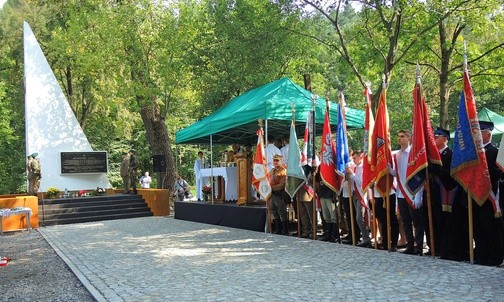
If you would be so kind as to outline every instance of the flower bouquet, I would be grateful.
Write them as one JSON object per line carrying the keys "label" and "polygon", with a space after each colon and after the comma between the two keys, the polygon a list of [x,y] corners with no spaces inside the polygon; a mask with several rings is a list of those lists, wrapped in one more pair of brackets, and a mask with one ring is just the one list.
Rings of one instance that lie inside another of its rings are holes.
{"label": "flower bouquet", "polygon": [[209,196],[212,192],[212,187],[208,185],[206,185],[202,187],[203,199],[204,201],[208,201],[208,198]]}

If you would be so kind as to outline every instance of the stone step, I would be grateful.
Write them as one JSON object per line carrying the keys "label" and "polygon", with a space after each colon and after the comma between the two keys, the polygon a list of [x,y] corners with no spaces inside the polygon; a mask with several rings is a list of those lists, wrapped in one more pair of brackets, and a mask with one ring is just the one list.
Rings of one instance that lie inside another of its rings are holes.
{"label": "stone step", "polygon": [[73,213],[96,212],[108,210],[119,209],[141,209],[145,208],[148,209],[148,205],[143,202],[127,202],[129,203],[109,204],[95,204],[91,206],[82,206],[78,207],[67,205],[39,206],[39,213],[44,212],[45,215],[56,213]]}
{"label": "stone step", "polygon": [[84,197],[66,198],[44,199],[39,199],[39,205],[45,204],[46,205],[64,204],[75,203],[80,203],[84,205],[89,203],[96,202],[102,202],[106,201],[113,202],[121,201],[136,200],[143,200],[141,196],[142,195],[115,194],[113,195],[106,195],[100,196]]}
{"label": "stone step", "polygon": [[64,203],[48,204],[43,203],[38,205],[40,210],[43,206],[45,209],[60,209],[62,210],[68,208],[93,208],[99,206],[111,206],[109,207],[123,206],[127,207],[132,205],[145,204],[145,201],[142,199],[137,199],[135,200],[115,200],[93,201],[82,202],[80,201],[68,201]]}
{"label": "stone step", "polygon": [[153,216],[152,212],[145,213],[141,213],[137,212],[135,213],[109,215],[92,216],[86,217],[78,217],[67,219],[55,219],[57,220],[47,219],[40,222],[41,226],[48,226],[68,224],[91,222],[110,220],[123,219]]}
{"label": "stone step", "polygon": [[78,212],[80,211],[72,212],[58,212],[46,213],[48,212],[43,213],[43,219],[47,220],[66,219],[70,219],[78,217],[96,217],[103,216],[120,215],[130,213],[151,213],[148,207],[142,208],[127,208],[109,209],[98,211],[92,211]]}
{"label": "stone step", "polygon": [[140,195],[114,194],[116,195],[110,195],[87,197],[68,198],[46,199],[39,203],[39,225],[54,225],[87,222],[105,220],[152,216],[153,215],[147,204]]}

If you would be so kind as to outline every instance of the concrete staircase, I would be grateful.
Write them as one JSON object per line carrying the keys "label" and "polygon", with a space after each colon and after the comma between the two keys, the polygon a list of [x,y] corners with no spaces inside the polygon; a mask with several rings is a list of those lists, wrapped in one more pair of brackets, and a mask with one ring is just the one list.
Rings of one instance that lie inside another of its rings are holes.
{"label": "concrete staircase", "polygon": [[39,226],[46,226],[98,221],[139,217],[153,216],[153,214],[141,195],[137,195],[115,194],[116,195],[109,195],[90,197],[64,198],[39,200]]}

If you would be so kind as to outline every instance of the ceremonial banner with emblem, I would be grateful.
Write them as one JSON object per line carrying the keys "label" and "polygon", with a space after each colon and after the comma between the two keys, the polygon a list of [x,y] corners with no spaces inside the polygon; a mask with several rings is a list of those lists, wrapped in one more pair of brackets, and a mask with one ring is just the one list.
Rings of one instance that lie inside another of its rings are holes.
{"label": "ceremonial banner with emblem", "polygon": [[266,163],[264,146],[263,139],[263,132],[262,128],[257,131],[258,139],[256,152],[253,166],[252,183],[256,189],[256,190],[264,200],[268,200],[272,192],[271,186],[269,182],[269,174],[266,167]]}
{"label": "ceremonial banner with emblem", "polygon": [[390,137],[388,109],[386,103],[386,88],[383,88],[382,93],[381,91],[372,137],[372,143],[373,147],[372,154],[372,169],[376,176],[375,186],[377,190],[382,197],[389,195],[393,182],[393,177],[388,172],[388,165],[392,166],[392,159]]}
{"label": "ceremonial banner with emblem", "polygon": [[330,116],[328,105],[327,107],[324,124],[323,128],[321,152],[321,156],[320,171],[322,180],[326,186],[330,188],[333,192],[339,193],[341,185],[341,182],[336,174],[335,157],[336,150],[334,140],[333,141],[330,125]]}
{"label": "ceremonial banner with emblem", "polygon": [[427,174],[427,166],[430,164],[442,166],[441,158],[434,139],[433,131],[429,117],[424,94],[421,86],[420,79],[414,88],[413,95],[413,123],[412,142],[408,160],[408,164],[406,174],[406,188],[412,195],[416,194],[423,186],[426,180]]}
{"label": "ceremonial banner with emblem", "polygon": [[350,161],[348,142],[346,132],[345,112],[344,107],[345,103],[344,100],[344,96],[341,92],[340,97],[340,102],[338,105],[338,119],[336,135],[336,171],[338,178],[339,185],[343,182],[345,176],[345,172],[347,165]]}
{"label": "ceremonial banner with emblem", "polygon": [[477,115],[476,106],[467,68],[464,71],[464,82],[458,109],[458,122],[454,139],[454,146],[451,165],[451,176],[458,181],[461,186],[465,189],[481,207],[489,196],[491,189],[490,179],[485,152],[482,141],[482,137]]}
{"label": "ceremonial banner with emblem", "polygon": [[290,130],[289,149],[288,153],[287,166],[287,176],[286,181],[285,190],[291,198],[291,200],[295,196],[297,191],[306,183],[306,178],[301,164],[300,149],[298,144],[297,137],[295,129],[294,120],[292,120]]}
{"label": "ceremonial banner with emblem", "polygon": [[374,125],[374,118],[372,112],[371,91],[369,86],[367,86],[364,92],[364,94],[366,101],[365,119],[364,132],[364,137],[363,152],[364,156],[363,161],[363,174],[362,191],[366,192],[369,187],[371,186],[375,179],[375,174],[372,168],[371,156],[373,152],[372,141],[372,133]]}

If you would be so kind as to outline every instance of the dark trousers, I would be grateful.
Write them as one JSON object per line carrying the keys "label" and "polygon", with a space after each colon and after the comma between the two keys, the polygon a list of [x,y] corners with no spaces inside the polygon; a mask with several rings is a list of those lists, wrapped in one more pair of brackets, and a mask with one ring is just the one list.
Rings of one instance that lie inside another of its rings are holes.
{"label": "dark trousers", "polygon": [[312,231],[312,214],[313,210],[312,206],[312,202],[302,201],[297,201],[299,204],[299,213],[298,211],[299,216],[299,220],[301,224],[302,237],[303,236],[309,235]]}
{"label": "dark trousers", "polygon": [[[461,202],[460,200],[456,200],[452,208],[452,212],[443,212],[443,225],[444,223],[442,239],[445,243],[441,247],[441,258],[456,261],[469,261],[468,222],[468,215],[467,202]],[[466,196],[463,197],[467,200]],[[437,241],[435,245],[438,245]]]}
{"label": "dark trousers", "polygon": [[[350,205],[349,198],[342,197],[340,198],[347,220],[348,231],[349,237],[346,238],[352,239],[352,232],[351,221],[352,219],[350,213]],[[355,231],[356,244],[358,242],[361,237],[361,234],[360,229],[355,218],[355,207],[353,210],[354,215],[353,220],[353,227]]]}
{"label": "dark trousers", "polygon": [[[384,248],[388,247],[387,217],[385,205],[385,200],[381,197],[375,197],[376,215],[379,222],[380,228],[380,232],[382,239],[382,244]],[[389,210],[390,214],[391,236],[391,247],[397,247],[398,238],[399,234],[399,227],[396,212],[396,194],[391,194],[389,200],[390,198],[390,206]]]}
{"label": "dark trousers", "polygon": [[[423,212],[422,208],[418,209],[416,208],[412,208],[404,198],[397,198],[399,210],[403,221],[403,227],[406,235],[407,243],[409,249],[413,249],[415,243],[419,251],[422,251],[423,247],[424,228],[423,223]],[[413,236],[413,226],[415,230],[415,234]]]}
{"label": "dark trousers", "polygon": [[483,265],[494,266],[500,265],[503,261],[502,250],[502,217],[496,218],[494,216],[493,204],[487,199],[484,204],[480,207],[473,201],[473,211],[474,233],[475,248],[474,253],[476,263]]}

